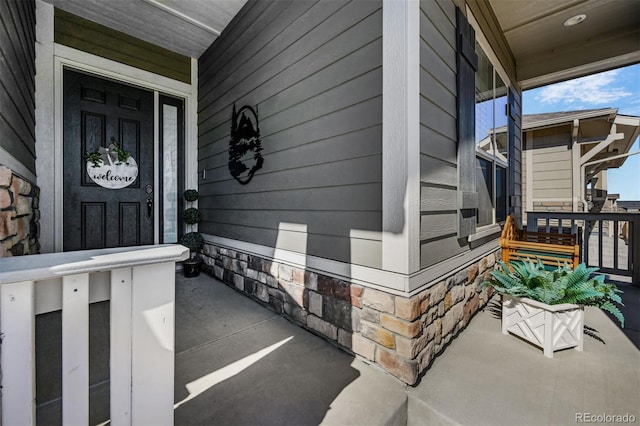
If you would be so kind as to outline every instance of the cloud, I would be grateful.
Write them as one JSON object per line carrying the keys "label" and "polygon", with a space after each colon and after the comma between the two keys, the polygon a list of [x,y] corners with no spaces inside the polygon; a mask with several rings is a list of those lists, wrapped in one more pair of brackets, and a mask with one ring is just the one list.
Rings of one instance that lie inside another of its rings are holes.
{"label": "cloud", "polygon": [[619,69],[609,71],[576,79],[556,84],[543,88],[534,98],[544,104],[558,104],[571,105],[575,108],[573,104],[578,102],[582,105],[610,105],[624,97],[631,96],[631,92],[627,91],[624,87],[614,87]]}

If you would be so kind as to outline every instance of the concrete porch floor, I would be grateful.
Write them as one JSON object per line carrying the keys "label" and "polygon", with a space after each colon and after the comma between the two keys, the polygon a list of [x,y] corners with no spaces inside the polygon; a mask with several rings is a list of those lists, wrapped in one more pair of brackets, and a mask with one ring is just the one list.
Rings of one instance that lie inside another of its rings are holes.
{"label": "concrete porch floor", "polygon": [[[574,425],[581,422],[575,417],[580,413],[596,415],[631,415],[640,423],[640,289],[621,282],[618,287],[623,290],[624,312],[626,321],[624,330],[612,319],[597,308],[586,307],[585,314],[584,352],[571,349],[555,352],[553,360],[545,358],[541,350],[514,336],[501,334],[498,297],[494,297],[487,306],[434,362],[417,387],[408,389],[408,425],[458,424],[469,425]],[[600,424],[613,422],[591,422]]]}
{"label": "concrete porch floor", "polygon": [[[175,425],[307,425],[328,424],[343,425],[406,424],[407,400],[405,385],[376,367],[371,366],[296,325],[215,279],[203,274],[198,277],[186,279],[179,272],[176,276],[176,298]],[[189,400],[189,390],[202,393]]]}
{"label": "concrete porch floor", "polygon": [[[416,387],[407,387],[388,374],[338,349],[333,345],[293,324],[213,278],[204,275],[187,280],[178,273],[176,287],[176,403],[188,398],[187,383],[197,389],[216,383],[175,410],[175,424],[284,424],[380,425],[384,424],[545,425],[576,424],[576,413],[619,415],[631,414],[640,422],[640,289],[620,284],[624,292],[626,327],[623,331],[599,309],[587,308],[585,323],[591,335],[585,336],[584,351],[566,350],[555,353],[554,359],[545,359],[541,350],[515,337],[501,335],[495,299],[489,304],[434,362]],[[206,375],[197,386],[192,382]]]}
{"label": "concrete porch floor", "polygon": [[[640,423],[640,288],[619,284],[624,292],[626,327],[623,331],[607,315],[595,308],[586,308],[585,323],[591,335],[586,335],[583,353],[572,349],[556,352],[553,359],[545,358],[541,350],[515,337],[501,334],[496,298],[473,318],[469,326],[435,360],[416,387],[408,387],[387,373],[339,349],[332,344],[294,324],[217,280],[204,274],[187,280],[179,272],[176,277],[175,425],[425,425],[448,424],[475,425],[576,425],[576,413],[596,415],[631,415]],[[91,388],[91,424],[104,424],[108,417],[109,381]],[[61,424],[61,404],[58,400],[38,408],[38,424]]]}

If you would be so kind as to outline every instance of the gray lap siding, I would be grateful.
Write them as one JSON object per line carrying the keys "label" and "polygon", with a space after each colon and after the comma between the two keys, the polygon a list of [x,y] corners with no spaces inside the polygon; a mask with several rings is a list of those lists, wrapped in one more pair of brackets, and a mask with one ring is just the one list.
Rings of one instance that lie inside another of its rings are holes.
{"label": "gray lap siding", "polygon": [[[308,1],[249,2],[238,16],[199,60],[199,138],[198,171],[206,171],[206,179],[199,179],[199,207],[204,215],[198,229],[203,233],[360,265],[378,267],[382,265],[381,231],[382,199],[382,1],[349,1],[316,2]],[[240,185],[230,174],[227,166],[231,112],[234,102],[237,108],[247,104],[258,109],[264,164],[248,185]]]}

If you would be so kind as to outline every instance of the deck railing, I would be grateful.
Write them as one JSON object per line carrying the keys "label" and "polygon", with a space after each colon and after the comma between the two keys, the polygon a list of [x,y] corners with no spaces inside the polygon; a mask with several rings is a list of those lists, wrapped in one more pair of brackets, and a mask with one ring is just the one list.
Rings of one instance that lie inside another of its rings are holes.
{"label": "deck railing", "polygon": [[110,333],[110,408],[111,424],[173,424],[175,262],[186,259],[189,250],[179,245],[161,245],[47,254],[0,259],[0,360],[2,425],[35,425],[35,315],[62,309],[62,424],[89,424],[89,303],[110,299],[111,318]]}
{"label": "deck railing", "polygon": [[569,212],[527,212],[527,230],[533,231],[556,232],[569,232],[578,234],[581,251],[581,261],[590,266],[598,267],[604,273],[631,277],[633,285],[640,285],[640,213],[591,213]]}

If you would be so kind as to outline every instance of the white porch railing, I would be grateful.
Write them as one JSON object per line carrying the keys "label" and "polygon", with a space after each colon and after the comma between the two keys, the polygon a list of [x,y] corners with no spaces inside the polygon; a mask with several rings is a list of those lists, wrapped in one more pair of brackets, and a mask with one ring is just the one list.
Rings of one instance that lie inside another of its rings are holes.
{"label": "white porch railing", "polygon": [[111,424],[173,424],[174,386],[174,330],[175,262],[188,258],[189,250],[181,245],[158,245],[47,254],[0,259],[0,325],[1,421],[5,425],[35,425],[35,315],[62,309],[62,424],[89,424],[89,303],[110,299],[111,318],[110,337],[110,408]]}

